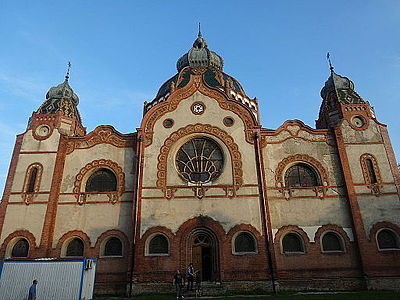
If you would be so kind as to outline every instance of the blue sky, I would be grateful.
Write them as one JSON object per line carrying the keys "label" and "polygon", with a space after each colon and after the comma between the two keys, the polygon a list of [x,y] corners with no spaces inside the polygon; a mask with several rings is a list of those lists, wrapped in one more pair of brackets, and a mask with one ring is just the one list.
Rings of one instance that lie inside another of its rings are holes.
{"label": "blue sky", "polygon": [[329,75],[325,52],[330,51],[336,72],[353,80],[358,93],[374,107],[379,121],[388,125],[393,145],[398,158],[400,154],[400,128],[398,118],[400,98],[400,1],[232,1],[142,1],[102,0],[36,1],[0,0],[0,190],[3,191],[16,134],[24,132],[29,117],[42,103],[49,88],[63,81],[68,60],[72,62],[70,84],[80,98],[79,109],[88,132],[103,124],[112,125],[123,133],[133,132],[140,124],[143,102],[152,100],[161,84],[176,73],[176,60],[189,50],[197,34],[197,23],[201,22],[203,35],[211,49],[224,57],[224,71],[240,81],[248,96],[259,98],[262,127],[277,128],[287,119],[299,119],[314,128],[321,101],[319,92]]}

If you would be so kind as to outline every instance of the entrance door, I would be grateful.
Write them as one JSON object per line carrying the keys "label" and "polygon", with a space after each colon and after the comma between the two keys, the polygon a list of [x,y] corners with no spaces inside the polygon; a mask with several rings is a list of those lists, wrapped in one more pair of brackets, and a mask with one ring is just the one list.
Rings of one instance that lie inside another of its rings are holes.
{"label": "entrance door", "polygon": [[214,280],[213,273],[215,272],[213,264],[214,259],[213,254],[212,247],[210,239],[206,234],[200,233],[194,239],[192,249],[192,260],[195,271],[200,271],[202,281],[209,281]]}

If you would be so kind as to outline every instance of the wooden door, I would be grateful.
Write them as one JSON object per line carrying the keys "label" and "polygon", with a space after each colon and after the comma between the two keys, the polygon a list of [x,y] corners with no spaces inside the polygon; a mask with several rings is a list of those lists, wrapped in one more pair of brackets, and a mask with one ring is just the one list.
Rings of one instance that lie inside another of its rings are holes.
{"label": "wooden door", "polygon": [[202,247],[200,246],[196,246],[192,247],[192,260],[193,266],[195,271],[202,270]]}

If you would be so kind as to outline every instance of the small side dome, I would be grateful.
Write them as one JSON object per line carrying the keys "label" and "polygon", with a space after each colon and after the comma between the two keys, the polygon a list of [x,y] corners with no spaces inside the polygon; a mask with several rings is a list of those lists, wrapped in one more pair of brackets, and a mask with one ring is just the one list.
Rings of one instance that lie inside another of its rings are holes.
{"label": "small side dome", "polygon": [[219,70],[222,70],[223,66],[223,58],[214,52],[209,50],[207,44],[206,39],[205,41],[199,31],[198,38],[194,42],[192,48],[177,61],[177,69],[179,73],[183,68],[188,66],[192,67],[205,66],[205,67],[210,66],[214,67]]}
{"label": "small side dome", "polygon": [[60,98],[68,99],[72,100],[73,104],[78,105],[79,101],[79,98],[74,92],[70,86],[67,79],[64,82],[54,87],[50,88],[46,95],[46,100],[53,99],[62,99]]}

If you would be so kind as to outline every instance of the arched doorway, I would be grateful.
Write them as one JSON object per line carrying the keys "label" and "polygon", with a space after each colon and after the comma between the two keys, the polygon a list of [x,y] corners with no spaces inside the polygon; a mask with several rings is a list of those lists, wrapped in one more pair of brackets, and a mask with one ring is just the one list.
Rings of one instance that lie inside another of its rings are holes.
{"label": "arched doorway", "polygon": [[189,262],[192,262],[194,267],[195,271],[199,271],[201,276],[202,281],[219,281],[218,245],[216,237],[214,233],[210,229],[206,228],[197,228],[191,232],[188,246]]}

